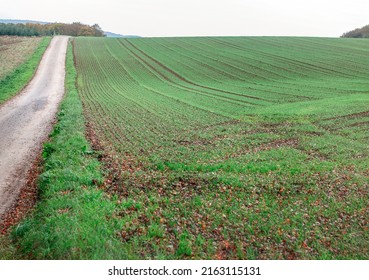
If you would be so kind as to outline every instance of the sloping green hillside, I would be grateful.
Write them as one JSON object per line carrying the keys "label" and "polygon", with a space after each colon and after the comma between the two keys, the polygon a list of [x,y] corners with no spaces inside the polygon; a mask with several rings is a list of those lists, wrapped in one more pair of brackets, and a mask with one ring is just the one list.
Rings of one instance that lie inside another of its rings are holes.
{"label": "sloping green hillside", "polygon": [[[75,63],[78,75],[77,85],[88,124],[88,135],[104,165],[106,177],[101,187],[114,203],[114,215],[105,219],[117,229],[114,235],[121,241],[121,251],[138,258],[175,259],[369,259],[369,253],[369,185],[369,145],[369,44],[362,40],[310,38],[233,37],[229,38],[179,38],[127,39],[79,38],[74,40]],[[64,216],[74,215],[72,206]]]}

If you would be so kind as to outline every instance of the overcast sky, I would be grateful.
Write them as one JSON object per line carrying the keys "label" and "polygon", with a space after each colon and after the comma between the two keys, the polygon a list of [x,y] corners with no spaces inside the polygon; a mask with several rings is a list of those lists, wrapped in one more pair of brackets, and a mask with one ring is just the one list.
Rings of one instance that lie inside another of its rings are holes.
{"label": "overcast sky", "polygon": [[124,34],[131,34],[145,36],[188,36],[237,35],[247,36],[251,35],[266,36],[272,35],[289,36],[313,36],[336,37],[349,30],[369,24],[369,0],[353,0],[349,1],[333,0],[281,0],[277,1],[265,0],[0,0],[0,19],[28,19],[55,22],[69,22],[77,21],[88,24],[98,23],[104,30]]}

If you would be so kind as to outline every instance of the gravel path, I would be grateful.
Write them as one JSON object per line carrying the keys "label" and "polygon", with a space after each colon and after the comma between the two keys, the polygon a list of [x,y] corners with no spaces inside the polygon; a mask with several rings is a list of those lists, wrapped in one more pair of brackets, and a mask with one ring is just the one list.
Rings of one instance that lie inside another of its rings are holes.
{"label": "gravel path", "polygon": [[15,202],[21,189],[26,184],[27,174],[42,148],[42,144],[47,138],[52,128],[52,124],[58,108],[59,103],[64,93],[65,63],[65,58],[68,40],[67,36],[56,36],[52,40],[42,59],[37,71],[33,79],[21,93],[11,100],[0,106],[0,219]]}

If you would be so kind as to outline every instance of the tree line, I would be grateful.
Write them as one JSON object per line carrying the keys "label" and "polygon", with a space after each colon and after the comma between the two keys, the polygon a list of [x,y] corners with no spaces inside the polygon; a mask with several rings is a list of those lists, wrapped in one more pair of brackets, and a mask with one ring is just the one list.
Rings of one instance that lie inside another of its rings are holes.
{"label": "tree line", "polygon": [[103,31],[97,23],[91,26],[83,24],[78,22],[71,23],[73,24],[57,23],[44,24],[30,23],[23,24],[19,23],[18,24],[8,23],[0,23],[0,35],[19,36],[48,36],[57,35],[80,36],[90,36],[101,37],[105,36]]}
{"label": "tree line", "polygon": [[354,30],[345,33],[340,37],[345,38],[369,38],[369,25],[367,25],[361,28],[358,28]]}

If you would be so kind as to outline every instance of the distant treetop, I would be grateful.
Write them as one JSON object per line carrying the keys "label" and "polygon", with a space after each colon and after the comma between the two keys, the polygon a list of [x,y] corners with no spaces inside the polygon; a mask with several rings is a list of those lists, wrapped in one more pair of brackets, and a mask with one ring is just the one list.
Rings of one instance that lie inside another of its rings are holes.
{"label": "distant treetop", "polygon": [[83,24],[78,22],[75,22],[71,24],[59,23],[49,23],[45,24],[33,23],[28,23],[24,24],[20,23],[15,24],[11,23],[0,23],[0,35],[21,36],[48,36],[57,35],[80,36],[85,36],[104,37],[104,32],[97,23],[91,26]]}
{"label": "distant treetop", "polygon": [[343,38],[369,38],[369,25],[367,25],[361,28],[358,28],[354,30],[345,33],[340,37]]}

